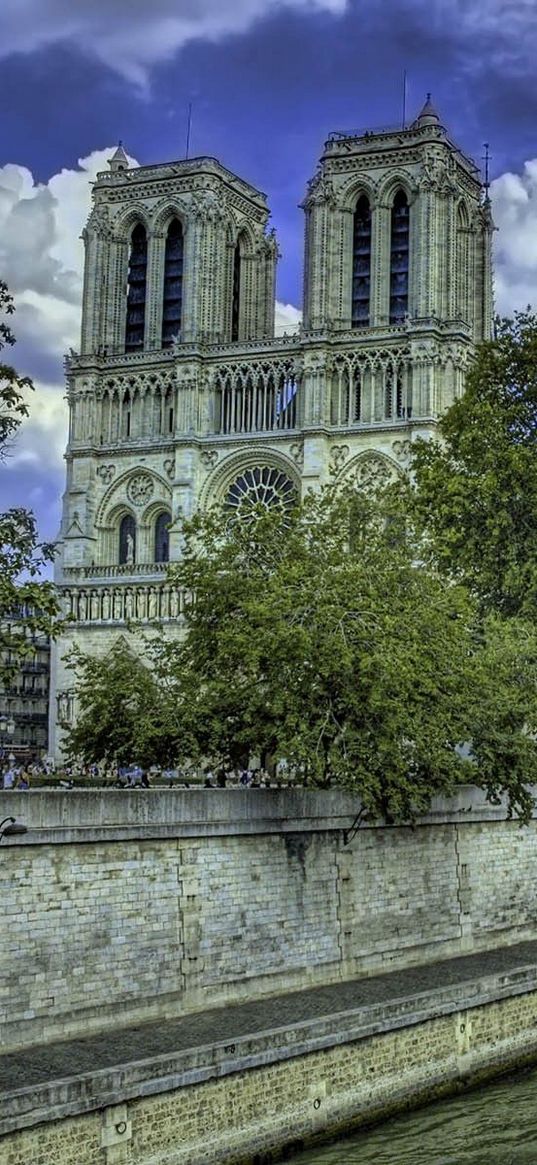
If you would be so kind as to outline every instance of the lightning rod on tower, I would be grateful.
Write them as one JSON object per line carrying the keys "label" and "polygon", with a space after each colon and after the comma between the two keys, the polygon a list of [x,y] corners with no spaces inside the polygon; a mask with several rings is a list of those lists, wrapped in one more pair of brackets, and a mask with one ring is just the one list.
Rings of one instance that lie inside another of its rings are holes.
{"label": "lightning rod on tower", "polygon": [[188,106],[187,126],[186,135],[186,141],[185,156],[187,160],[189,157],[189,153],[191,133],[192,115],[192,103],[190,102]]}

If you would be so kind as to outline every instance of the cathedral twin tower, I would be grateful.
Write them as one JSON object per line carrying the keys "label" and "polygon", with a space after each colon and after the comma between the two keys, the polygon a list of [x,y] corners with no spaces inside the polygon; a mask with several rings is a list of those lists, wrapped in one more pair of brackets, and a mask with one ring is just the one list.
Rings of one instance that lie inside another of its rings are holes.
{"label": "cathedral twin tower", "polygon": [[354,482],[358,489],[394,476],[404,468],[413,438],[432,434],[438,414],[460,393],[476,344],[490,335],[492,313],[491,244],[493,225],[477,167],[450,139],[430,101],[409,128],[331,134],[303,204],[306,218],[303,321],[299,333],[274,338],[275,276],[278,253],[265,196],[210,157],[131,168],[121,146],[94,185],[94,205],[84,235],[86,254],[80,355],[72,353],[67,362],[70,429],[57,581],[74,622],[52,652],[51,751],[59,751],[62,726],[73,717],[72,676],[63,659],[75,642],[85,651],[103,652],[135,622],[160,621],[172,636],[181,633],[181,596],[166,580],[166,563],[179,555],[181,518],[215,503],[231,508],[257,501],[292,505],[295,498],[329,480]]}

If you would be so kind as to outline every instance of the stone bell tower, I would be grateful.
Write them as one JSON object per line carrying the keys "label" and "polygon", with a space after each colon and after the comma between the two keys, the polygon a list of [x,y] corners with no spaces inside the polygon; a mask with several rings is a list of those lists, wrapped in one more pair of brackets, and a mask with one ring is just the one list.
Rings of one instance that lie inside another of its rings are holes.
{"label": "stone bell tower", "polygon": [[129,169],[125,152],[120,146],[109,163],[110,171],[99,175],[94,187],[94,206],[84,233],[86,257],[81,355],[115,355],[135,350],[151,351],[170,346],[174,337],[182,344],[197,342],[211,343],[272,336],[274,323],[274,288],[277,247],[265,230],[268,217],[266,197],[211,158],[197,158],[166,164]]}
{"label": "stone bell tower", "polygon": [[[337,329],[383,327],[409,320],[461,321],[469,328],[472,341],[477,342],[491,334],[491,232],[490,207],[483,202],[481,180],[476,166],[450,139],[429,97],[419,116],[405,130],[331,133],[303,204],[306,212],[304,326],[309,329],[328,325]],[[357,289],[353,284],[361,274],[364,281],[362,303],[368,307],[359,317],[355,312]]]}
{"label": "stone bell tower", "polygon": [[467,358],[475,344],[490,336],[492,320],[491,244],[493,225],[477,167],[451,140],[429,97],[420,114],[407,128],[331,133],[303,204],[306,215],[304,297],[304,327],[309,330],[349,336],[364,350],[405,334],[410,356],[406,407],[414,409],[414,415],[434,416],[461,390]]}
{"label": "stone bell tower", "polygon": [[466,372],[479,342],[491,335],[491,207],[474,163],[453,143],[430,100],[409,127],[331,133],[305,197],[304,323],[297,334],[273,337],[275,269],[278,253],[265,195],[209,157],[131,168],[121,146],[94,185],[94,205],[84,234],[86,253],[81,349],[67,360],[70,433],[57,580],[71,624],[52,652],[51,742],[60,753],[61,728],[76,715],[66,657],[74,644],[86,652],[103,653],[121,636],[136,641],[140,626],[158,624],[169,637],[183,634],[183,596],[170,584],[166,565],[180,557],[182,518],[213,504],[228,512],[253,504],[293,506],[299,496],[330,481],[366,489],[395,477],[407,467],[413,440],[433,434],[440,413],[463,391]]}

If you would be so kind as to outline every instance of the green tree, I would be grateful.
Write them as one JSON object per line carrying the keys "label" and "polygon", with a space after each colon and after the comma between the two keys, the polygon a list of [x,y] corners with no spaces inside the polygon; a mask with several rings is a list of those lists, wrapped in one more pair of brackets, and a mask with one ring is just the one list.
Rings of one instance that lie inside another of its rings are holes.
{"label": "green tree", "polygon": [[[23,418],[28,415],[28,407],[24,394],[33,387],[29,377],[21,377],[12,366],[1,361],[0,366],[0,455],[4,456],[10,440],[16,433]],[[14,345],[15,337],[6,318],[12,315],[15,309],[12,298],[5,283],[0,279],[0,352],[6,347]]]}
{"label": "green tree", "polygon": [[[32,635],[53,634],[58,613],[58,603],[52,584],[37,581],[41,570],[53,557],[53,546],[39,542],[34,514],[22,507],[17,507],[0,513],[0,682],[7,682],[16,671],[20,658],[33,653]],[[20,425],[28,413],[26,395],[33,386],[29,378],[20,376],[10,364],[0,363],[0,459],[7,456]],[[16,342],[7,318],[14,313],[13,301],[4,282],[0,281],[0,351]]]}
{"label": "green tree", "polygon": [[79,709],[76,724],[66,728],[65,747],[68,756],[90,762],[104,760],[120,764],[138,763],[145,767],[173,763],[177,753],[177,741],[170,732],[169,697],[169,684],[163,684],[139,656],[130,649],[125,640],[120,638],[103,658],[85,655],[78,651],[73,652],[69,663],[76,673],[75,691]]}
{"label": "green tree", "polygon": [[[249,753],[285,757],[301,781],[316,786],[335,784],[357,791],[368,814],[395,821],[410,820],[426,809],[435,793],[449,793],[464,779],[480,783],[494,799],[506,791],[513,809],[526,817],[532,804],[526,785],[536,773],[536,753],[531,731],[536,724],[533,676],[537,655],[532,628],[513,624],[508,637],[499,627],[480,624],[466,590],[425,564],[412,527],[395,508],[388,516],[379,504],[361,495],[329,491],[310,497],[292,514],[254,509],[240,520],[223,523],[221,511],[198,516],[185,527],[184,559],[171,573],[174,581],[196,597],[187,610],[187,634],[183,643],[161,644],[156,651],[156,669],[172,683],[176,736],[194,757],[208,757],[232,765]],[[471,757],[465,756],[461,745],[472,741]]]}
{"label": "green tree", "polygon": [[534,620],[537,614],[537,318],[529,312],[498,322],[496,339],[483,345],[469,374],[464,395],[449,408],[439,423],[439,442],[416,442],[411,470],[417,487],[413,499],[418,515],[427,532],[430,549],[439,565],[467,583],[485,610],[495,610],[506,616],[521,614]]}

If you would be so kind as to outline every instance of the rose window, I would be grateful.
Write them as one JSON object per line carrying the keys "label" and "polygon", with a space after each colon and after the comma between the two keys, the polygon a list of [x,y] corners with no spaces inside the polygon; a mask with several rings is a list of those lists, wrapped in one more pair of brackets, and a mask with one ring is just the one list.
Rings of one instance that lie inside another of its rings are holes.
{"label": "rose window", "polygon": [[297,492],[295,484],[281,470],[265,465],[250,468],[243,471],[230,486],[226,498],[226,508],[237,511],[252,507],[258,504],[262,505],[267,509],[277,506],[286,510],[291,510],[297,503]]}

